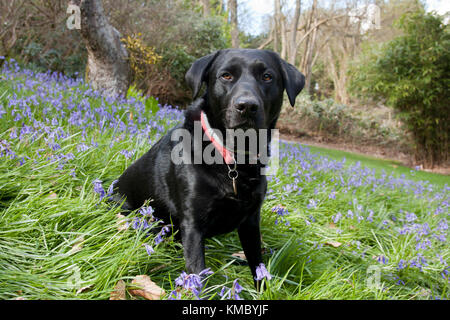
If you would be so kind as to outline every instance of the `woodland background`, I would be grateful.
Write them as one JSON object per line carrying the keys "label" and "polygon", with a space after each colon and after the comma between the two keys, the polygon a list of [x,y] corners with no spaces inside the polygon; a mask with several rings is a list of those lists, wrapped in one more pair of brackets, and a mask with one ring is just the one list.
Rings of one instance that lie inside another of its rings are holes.
{"label": "woodland background", "polygon": [[[103,0],[104,11],[110,22],[119,32],[128,52],[132,69],[132,88],[157,98],[161,104],[184,107],[190,102],[191,97],[183,76],[194,60],[216,50],[229,47],[270,49],[277,52],[306,75],[306,87],[295,108],[284,108],[279,124],[280,131],[291,138],[352,148],[373,154],[401,159],[406,164],[431,168],[435,166],[448,167],[449,159],[449,42],[448,17],[425,12],[423,3],[417,0],[351,1],[297,0],[293,1],[271,0],[273,12],[266,15],[258,35],[247,31],[252,18],[245,0],[164,0]],[[57,71],[73,77],[86,76],[87,51],[78,31],[68,29],[66,24],[68,17],[66,0],[0,1],[0,55],[9,58],[38,71]],[[423,21],[421,28],[411,29],[418,21]],[[422,61],[425,52],[432,52],[428,60]],[[373,7],[380,11],[378,17]]]}

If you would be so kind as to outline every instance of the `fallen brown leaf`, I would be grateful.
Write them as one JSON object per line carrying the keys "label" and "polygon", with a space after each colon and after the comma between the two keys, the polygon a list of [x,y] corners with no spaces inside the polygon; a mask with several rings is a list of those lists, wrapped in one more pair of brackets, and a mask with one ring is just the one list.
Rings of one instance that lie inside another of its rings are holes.
{"label": "fallen brown leaf", "polygon": [[330,222],[328,225],[328,228],[335,229],[336,229],[336,224],[334,222]]}
{"label": "fallen brown leaf", "polygon": [[159,300],[166,292],[152,281],[149,276],[145,275],[139,275],[132,281],[132,285],[137,287],[141,289],[133,289],[129,290],[130,294],[137,296],[140,296],[148,300]]}
{"label": "fallen brown leaf", "polygon": [[90,288],[91,290],[92,285],[88,285],[88,286],[83,287],[77,290],[76,295],[80,294],[81,293],[89,290]]}
{"label": "fallen brown leaf", "polygon": [[57,199],[58,197],[58,195],[54,192],[53,192],[49,194],[47,198],[50,199]]}
{"label": "fallen brown leaf", "polygon": [[124,281],[123,280],[119,280],[110,295],[110,299],[108,300],[126,300],[126,285]]}
{"label": "fallen brown leaf", "polygon": [[342,243],[335,241],[329,241],[324,243],[326,244],[324,245],[328,245],[333,247],[336,248],[340,247],[342,244]]}
{"label": "fallen brown leaf", "polygon": [[126,221],[126,217],[122,215],[120,213],[116,215],[117,219],[117,230],[120,231],[124,231],[128,229],[129,227],[129,226]]}
{"label": "fallen brown leaf", "polygon": [[246,257],[244,252],[242,251],[238,251],[240,252],[233,253],[232,256],[235,257],[240,258],[238,259],[246,260]]}
{"label": "fallen brown leaf", "polygon": [[75,240],[75,243],[69,252],[69,254],[73,254],[82,250],[84,240],[84,236],[81,236]]}

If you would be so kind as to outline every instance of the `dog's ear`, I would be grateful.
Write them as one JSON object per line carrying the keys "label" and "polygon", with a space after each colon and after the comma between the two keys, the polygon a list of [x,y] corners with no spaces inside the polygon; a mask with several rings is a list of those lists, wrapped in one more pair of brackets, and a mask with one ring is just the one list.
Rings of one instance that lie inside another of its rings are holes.
{"label": "dog's ear", "polygon": [[290,102],[291,106],[294,106],[297,95],[301,92],[304,87],[305,83],[305,77],[296,67],[280,58],[281,72],[284,86]]}
{"label": "dog's ear", "polygon": [[207,78],[207,74],[208,70],[212,63],[219,54],[220,50],[203,57],[195,61],[185,75],[185,79],[192,91],[193,99],[197,98],[203,83]]}

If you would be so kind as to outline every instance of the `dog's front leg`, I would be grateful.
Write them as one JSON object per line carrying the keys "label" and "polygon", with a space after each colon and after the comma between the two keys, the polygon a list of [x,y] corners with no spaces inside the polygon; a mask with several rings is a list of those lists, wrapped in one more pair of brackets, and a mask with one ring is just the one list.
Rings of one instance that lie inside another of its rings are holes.
{"label": "dog's front leg", "polygon": [[194,223],[183,222],[180,227],[181,235],[187,272],[191,275],[193,273],[198,274],[205,269],[204,242],[204,237],[202,233],[192,224]]}
{"label": "dog's front leg", "polygon": [[[242,246],[250,268],[252,274],[255,279],[256,275],[256,268],[262,262],[261,245],[260,220],[260,213],[258,209],[257,213],[250,216],[245,220],[241,224],[238,229],[238,233],[240,240]],[[258,287],[258,281],[255,280],[255,286]]]}

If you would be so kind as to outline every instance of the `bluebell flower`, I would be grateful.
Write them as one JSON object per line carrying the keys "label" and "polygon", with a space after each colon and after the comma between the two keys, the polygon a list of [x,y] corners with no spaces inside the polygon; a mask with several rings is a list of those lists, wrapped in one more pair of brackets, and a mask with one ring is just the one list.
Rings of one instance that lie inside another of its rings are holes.
{"label": "bluebell flower", "polygon": [[287,208],[281,205],[277,205],[275,206],[271,209],[272,211],[273,212],[280,216],[284,216],[289,214],[289,211],[286,209]]}
{"label": "bluebell flower", "polygon": [[126,157],[128,159],[132,158],[134,154],[134,151],[123,150],[119,152]]}
{"label": "bluebell flower", "polygon": [[145,230],[149,228],[150,227],[146,219],[142,218],[136,218],[138,217],[134,218],[132,225],[132,228],[136,230],[141,229]]}
{"label": "bluebell flower", "polygon": [[406,212],[405,217],[407,222],[412,222],[416,220],[417,218],[417,217],[414,213],[410,213]]}
{"label": "bluebell flower", "polygon": [[203,288],[202,279],[202,277],[212,274],[212,271],[208,268],[204,270],[203,270],[198,274],[187,274],[187,273],[183,271],[178,278],[175,279],[175,285],[183,288],[192,292],[198,298]]}
{"label": "bluebell flower", "polygon": [[147,254],[150,255],[155,252],[152,246],[148,245],[149,244],[144,244]]}
{"label": "bluebell flower", "polygon": [[108,197],[112,196],[112,193],[113,195],[115,185],[118,181],[119,180],[114,180],[109,187],[107,192],[107,196],[110,196]]}
{"label": "bluebell flower", "polygon": [[152,218],[153,217],[154,209],[150,206],[145,206],[147,207],[142,207],[139,211],[143,216]]}
{"label": "bluebell flower", "polygon": [[105,191],[104,190],[102,185],[102,181],[98,179],[95,179],[93,183],[94,187],[94,191],[98,194],[100,195],[100,199],[103,199],[106,195]]}
{"label": "bluebell flower", "polygon": [[316,200],[312,199],[311,200],[310,198],[309,203],[307,206],[308,209],[315,209],[317,208],[317,204],[318,204]]}
{"label": "bluebell flower", "polygon": [[224,299],[230,299],[231,297],[231,289],[227,288],[228,287],[223,286],[219,294],[219,296],[223,298]]}
{"label": "bluebell flower", "polygon": [[239,295],[239,294],[242,290],[242,287],[239,285],[238,280],[239,279],[235,279],[233,282],[233,289],[232,291],[234,292],[233,299],[236,300],[242,300]]}
{"label": "bluebell flower", "polygon": [[256,275],[255,280],[260,281],[258,280],[263,280],[265,277],[267,280],[271,280],[272,278],[272,277],[267,270],[264,264],[262,263],[260,263],[259,266],[256,267]]}
{"label": "bluebell flower", "polygon": [[406,261],[402,259],[400,259],[400,260],[397,267],[398,270],[402,270],[408,266],[406,265],[408,265]]}
{"label": "bluebell flower", "polygon": [[173,290],[170,294],[168,299],[171,300],[177,300],[181,299],[181,292],[179,290],[175,289],[176,290]]}
{"label": "bluebell flower", "polygon": [[381,255],[377,257],[376,260],[381,263],[383,264],[387,264],[388,260],[385,256]]}
{"label": "bluebell flower", "polygon": [[163,240],[163,239],[160,233],[155,237],[154,241],[156,246],[157,245],[159,244],[164,241]]}
{"label": "bluebell flower", "polygon": [[90,147],[87,145],[83,143],[77,145],[77,150],[78,152],[82,152],[87,151]]}
{"label": "bluebell flower", "polygon": [[336,223],[342,218],[342,215],[339,211],[333,218],[333,222]]}

